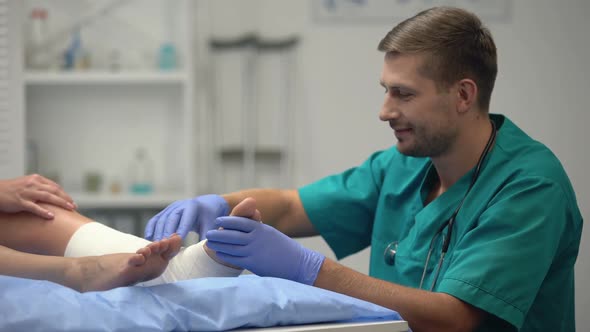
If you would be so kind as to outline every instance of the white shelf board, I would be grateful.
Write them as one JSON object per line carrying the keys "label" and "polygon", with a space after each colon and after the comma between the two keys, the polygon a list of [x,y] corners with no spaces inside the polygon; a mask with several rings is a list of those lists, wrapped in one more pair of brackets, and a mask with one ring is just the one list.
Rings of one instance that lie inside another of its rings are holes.
{"label": "white shelf board", "polygon": [[175,201],[189,198],[186,194],[180,193],[165,193],[141,194],[134,194],[122,193],[118,194],[102,193],[69,193],[80,209],[111,208],[163,208]]}
{"label": "white shelf board", "polygon": [[[255,154],[262,155],[279,155],[284,154],[286,149],[278,145],[273,145],[268,144],[264,145],[256,145],[252,148]],[[246,149],[246,145],[226,145],[218,147],[219,153],[226,155],[236,155],[245,153]]]}
{"label": "white shelf board", "polygon": [[41,71],[30,71],[25,73],[24,80],[27,85],[57,85],[80,84],[181,84],[188,80],[187,73],[180,71],[139,71],[135,72],[131,71],[124,72],[92,71],[61,72],[49,71],[45,72]]}

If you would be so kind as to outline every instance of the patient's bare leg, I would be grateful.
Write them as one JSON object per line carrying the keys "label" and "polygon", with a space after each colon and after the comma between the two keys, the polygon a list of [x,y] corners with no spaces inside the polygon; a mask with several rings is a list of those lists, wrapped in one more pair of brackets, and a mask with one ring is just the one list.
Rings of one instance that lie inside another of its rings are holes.
{"label": "patient's bare leg", "polygon": [[42,280],[49,280],[80,291],[106,290],[122,286],[130,285],[159,276],[165,269],[171,257],[178,252],[182,241],[178,235],[152,244],[140,249],[136,253],[114,254],[73,258],[32,254],[18,251],[0,245],[0,274]]}
{"label": "patient's bare leg", "polygon": [[[62,256],[67,253],[68,257],[96,256],[119,253],[133,253],[139,248],[148,245],[149,241],[127,234],[122,233],[89,219],[74,211],[68,211],[54,206],[43,205],[55,214],[55,218],[51,220],[45,220],[28,213],[14,214],[0,214],[0,245],[4,245],[19,251],[56,256]],[[193,278],[223,276],[235,276],[240,274],[242,269],[230,267],[211,259],[206,252],[203,240],[201,243],[185,248],[171,261],[166,270],[160,277],[141,284],[147,286]]]}
{"label": "patient's bare leg", "polygon": [[[79,227],[71,237],[64,252],[64,256],[69,257],[92,256],[119,253],[132,253],[150,242],[146,240],[130,234],[123,233],[96,222],[88,222]],[[194,245],[181,249],[178,254],[170,262],[166,270],[157,278],[138,284],[142,286],[150,286],[190,279],[208,277],[234,277],[242,273],[243,269],[231,267],[216,261],[209,256],[205,249],[204,240]]]}
{"label": "patient's bare leg", "polygon": [[[238,216],[252,219],[257,221],[261,221],[261,216],[260,212],[256,208],[256,202],[254,198],[248,197],[236,205],[229,215],[234,216]],[[213,250],[209,249],[205,242],[205,250],[209,256],[217,262],[234,268],[239,268],[232,265],[224,262],[218,258],[217,259],[216,252]]]}
{"label": "patient's bare leg", "polygon": [[63,256],[66,247],[72,235],[83,225],[93,221],[76,212],[63,209],[52,205],[44,204],[39,204],[56,215],[53,220],[47,220],[26,212],[12,214],[0,213],[0,244],[19,251],[38,254],[57,256]]}

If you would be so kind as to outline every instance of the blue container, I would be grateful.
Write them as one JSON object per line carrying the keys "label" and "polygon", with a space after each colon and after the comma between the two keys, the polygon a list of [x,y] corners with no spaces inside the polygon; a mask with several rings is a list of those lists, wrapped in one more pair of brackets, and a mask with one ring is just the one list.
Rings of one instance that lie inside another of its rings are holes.
{"label": "blue container", "polygon": [[164,70],[172,70],[176,69],[178,65],[177,62],[177,54],[176,47],[171,43],[165,43],[161,45],[158,56],[158,65],[159,69]]}

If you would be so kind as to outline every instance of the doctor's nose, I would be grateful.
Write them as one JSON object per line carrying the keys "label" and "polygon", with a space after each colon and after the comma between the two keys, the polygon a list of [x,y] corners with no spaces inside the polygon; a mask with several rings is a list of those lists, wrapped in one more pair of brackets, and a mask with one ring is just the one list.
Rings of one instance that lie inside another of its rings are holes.
{"label": "doctor's nose", "polygon": [[400,113],[395,99],[388,93],[386,93],[379,114],[379,119],[382,121],[387,121],[396,120],[400,117]]}
{"label": "doctor's nose", "polygon": [[400,113],[394,106],[389,104],[386,101],[381,108],[380,112],[379,113],[379,119],[382,121],[389,121],[398,119],[400,117]]}

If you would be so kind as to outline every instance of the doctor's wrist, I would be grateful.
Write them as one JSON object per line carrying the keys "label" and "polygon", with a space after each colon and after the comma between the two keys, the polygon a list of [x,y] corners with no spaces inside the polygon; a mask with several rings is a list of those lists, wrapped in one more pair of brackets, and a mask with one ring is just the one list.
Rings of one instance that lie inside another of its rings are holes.
{"label": "doctor's wrist", "polygon": [[302,261],[300,265],[300,268],[294,281],[308,285],[314,285],[317,278],[322,265],[325,260],[325,256],[318,252],[307,248],[303,248]]}

